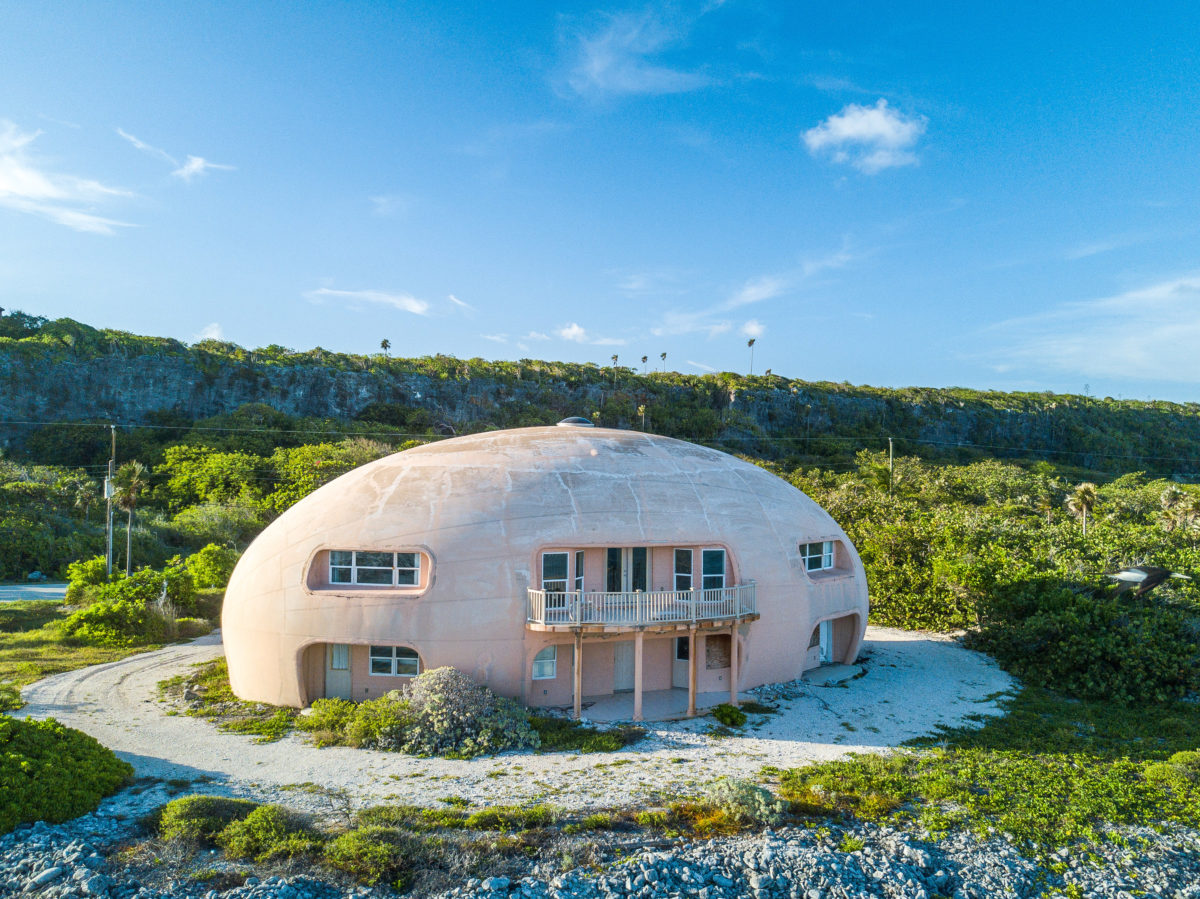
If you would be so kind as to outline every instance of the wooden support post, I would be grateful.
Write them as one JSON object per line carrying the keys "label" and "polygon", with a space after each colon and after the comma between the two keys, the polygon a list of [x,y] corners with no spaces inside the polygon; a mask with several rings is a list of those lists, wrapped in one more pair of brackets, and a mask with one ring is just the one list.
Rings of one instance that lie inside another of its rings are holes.
{"label": "wooden support post", "polygon": [[738,626],[735,622],[730,629],[730,706],[738,706]]}
{"label": "wooden support post", "polygon": [[634,648],[635,652],[634,665],[634,698],[633,721],[641,721],[643,717],[643,651],[644,633],[640,629],[635,632]]}
{"label": "wooden support post", "polygon": [[696,630],[694,626],[689,629],[688,639],[689,643],[688,664],[689,669],[688,678],[688,706],[687,713],[688,717],[694,717],[696,713],[696,696],[697,690],[696,653]]}
{"label": "wooden support post", "polygon": [[582,704],[582,651],[583,643],[581,630],[575,632],[573,675],[573,690],[574,716],[577,720],[581,718]]}

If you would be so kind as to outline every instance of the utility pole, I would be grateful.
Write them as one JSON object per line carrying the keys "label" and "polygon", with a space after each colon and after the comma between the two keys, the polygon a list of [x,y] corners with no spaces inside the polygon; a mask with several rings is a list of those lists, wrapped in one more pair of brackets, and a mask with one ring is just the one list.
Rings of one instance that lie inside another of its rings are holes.
{"label": "utility pole", "polygon": [[106,575],[111,578],[113,565],[113,527],[112,510],[114,491],[116,439],[115,425],[110,424],[111,450],[107,473],[104,484],[104,494],[106,501]]}
{"label": "utility pole", "polygon": [[892,492],[894,476],[894,462],[893,439],[890,435],[888,439],[889,449],[889,487],[888,491],[890,496]]}

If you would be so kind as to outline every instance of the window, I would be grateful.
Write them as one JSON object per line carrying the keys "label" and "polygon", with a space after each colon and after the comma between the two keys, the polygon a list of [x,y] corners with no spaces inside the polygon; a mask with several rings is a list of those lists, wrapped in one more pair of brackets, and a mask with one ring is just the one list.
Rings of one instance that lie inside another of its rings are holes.
{"label": "window", "polygon": [[341,551],[336,550],[329,553],[330,584],[343,584],[385,586],[417,586],[420,582],[420,554],[415,552]]}
{"label": "window", "polygon": [[820,644],[820,629],[819,626],[813,630],[808,647],[810,649],[817,648]]}
{"label": "window", "polygon": [[702,553],[702,586],[703,590],[720,589],[725,586],[725,551],[721,549],[704,549]]}
{"label": "window", "polygon": [[675,661],[690,661],[690,642],[688,637],[677,637],[675,641]]}
{"label": "window", "polygon": [[532,670],[532,676],[533,680],[546,679],[554,679],[556,675],[557,646],[549,646],[538,652],[533,661]]}
{"label": "window", "polygon": [[692,577],[693,552],[689,549],[674,549],[674,589],[678,591],[693,590]]}
{"label": "window", "polygon": [[574,589],[578,592],[582,592],[584,588],[585,555],[584,551],[577,551],[575,554],[575,566]]}
{"label": "window", "polygon": [[329,662],[328,666],[330,670],[350,670],[350,649],[349,645],[343,644],[333,644],[328,648],[330,649]]}
{"label": "window", "polygon": [[800,553],[805,562],[806,571],[818,571],[832,569],[834,565],[834,541],[829,541],[800,544]]}
{"label": "window", "polygon": [[563,593],[567,592],[568,570],[568,552],[545,552],[542,558],[542,590],[548,593]]}
{"label": "window", "polygon": [[414,677],[420,673],[420,660],[416,651],[406,647],[394,646],[370,646],[369,654],[370,662],[370,671],[371,675]]}

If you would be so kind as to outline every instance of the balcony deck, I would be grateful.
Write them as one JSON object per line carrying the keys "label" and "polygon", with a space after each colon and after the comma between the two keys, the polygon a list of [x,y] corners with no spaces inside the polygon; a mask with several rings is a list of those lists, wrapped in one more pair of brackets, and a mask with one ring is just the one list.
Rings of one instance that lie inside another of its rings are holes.
{"label": "balcony deck", "polygon": [[527,625],[531,630],[616,632],[629,630],[674,631],[696,626],[710,627],[757,618],[754,582],[746,584],[706,590],[638,592],[551,592],[530,588],[528,592],[528,610]]}

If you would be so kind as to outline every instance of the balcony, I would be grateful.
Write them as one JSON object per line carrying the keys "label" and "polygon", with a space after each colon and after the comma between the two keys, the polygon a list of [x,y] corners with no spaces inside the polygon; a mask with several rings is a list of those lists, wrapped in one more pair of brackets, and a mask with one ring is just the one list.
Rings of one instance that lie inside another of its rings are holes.
{"label": "balcony", "polygon": [[757,618],[754,582],[746,584],[706,590],[638,592],[551,592],[530,588],[528,592],[528,625],[535,630],[619,630],[645,628],[673,630],[694,625],[710,626],[716,623]]}

